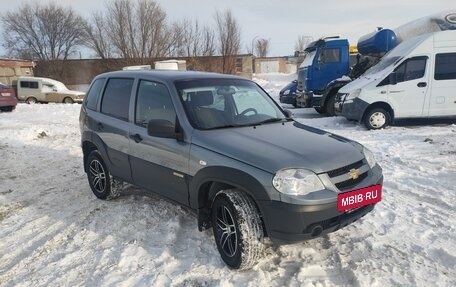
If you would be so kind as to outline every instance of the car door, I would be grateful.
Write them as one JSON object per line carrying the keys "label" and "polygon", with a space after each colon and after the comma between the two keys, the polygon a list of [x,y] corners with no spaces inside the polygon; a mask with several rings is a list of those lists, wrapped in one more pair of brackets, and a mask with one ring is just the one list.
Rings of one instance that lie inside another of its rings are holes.
{"label": "car door", "polygon": [[397,84],[388,86],[388,101],[392,104],[395,113],[395,117],[399,118],[412,117],[422,117],[427,116],[427,108],[425,112],[425,100],[428,95],[429,79],[428,56],[420,56],[416,57],[410,58],[402,62],[394,71]]}
{"label": "car door", "polygon": [[311,90],[323,90],[327,84],[335,79],[339,78],[343,75],[348,74],[348,61],[344,65],[342,62],[341,52],[341,48],[332,48],[328,47],[321,50],[314,60],[315,62],[312,78],[314,86],[310,87],[307,87]]}
{"label": "car door", "polygon": [[171,96],[165,84],[146,80],[140,80],[137,88],[134,124],[130,129],[130,159],[132,171],[133,182],[137,185],[160,194],[184,205],[188,205],[188,161],[190,145],[187,143],[168,138],[164,138],[149,136],[147,132],[147,125],[148,121],[157,119],[166,120],[176,124],[176,114],[174,106],[172,102]]}
{"label": "car door", "polygon": [[105,161],[112,175],[120,178],[124,180],[131,181],[131,175],[130,166],[128,158],[129,146],[129,112],[130,101],[134,80],[133,78],[110,78],[107,81],[101,100],[100,113],[94,113],[91,121],[97,134],[103,143],[99,148],[103,148],[108,158]]}
{"label": "car door", "polygon": [[437,53],[435,56],[435,63],[434,78],[432,83],[431,98],[429,109],[429,116],[456,116],[456,53],[447,52],[449,53]]}

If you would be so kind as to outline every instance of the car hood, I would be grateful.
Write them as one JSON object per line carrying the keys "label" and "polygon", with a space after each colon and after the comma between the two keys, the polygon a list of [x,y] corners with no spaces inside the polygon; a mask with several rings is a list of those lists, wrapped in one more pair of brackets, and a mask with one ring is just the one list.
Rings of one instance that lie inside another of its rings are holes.
{"label": "car hood", "polygon": [[253,127],[229,128],[209,131],[195,130],[192,139],[192,143],[199,146],[272,173],[284,168],[303,168],[311,170],[317,173],[322,173],[348,165],[364,158],[360,145],[345,138],[314,128],[293,121],[293,122],[265,124]]}

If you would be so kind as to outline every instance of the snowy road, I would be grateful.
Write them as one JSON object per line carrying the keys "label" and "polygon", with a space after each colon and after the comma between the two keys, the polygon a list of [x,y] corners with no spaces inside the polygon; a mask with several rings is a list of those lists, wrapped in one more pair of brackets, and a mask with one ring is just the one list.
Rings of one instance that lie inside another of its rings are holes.
{"label": "snowy road", "polygon": [[[363,127],[339,117],[322,118],[312,111],[301,109],[292,110],[300,122],[354,139],[371,149],[384,170],[384,198],[374,211],[353,225],[324,237],[294,245],[277,247],[269,244],[263,259],[253,270],[242,272],[230,271],[221,261],[210,231],[198,232],[194,215],[189,211],[136,188],[127,188],[120,198],[109,201],[97,200],[92,194],[83,171],[78,119],[80,106],[59,104],[39,105],[20,104],[15,112],[0,114],[0,286],[267,286],[456,286],[456,190],[456,125],[396,126],[380,131],[366,131]],[[274,95],[287,80],[277,77],[256,80]]]}

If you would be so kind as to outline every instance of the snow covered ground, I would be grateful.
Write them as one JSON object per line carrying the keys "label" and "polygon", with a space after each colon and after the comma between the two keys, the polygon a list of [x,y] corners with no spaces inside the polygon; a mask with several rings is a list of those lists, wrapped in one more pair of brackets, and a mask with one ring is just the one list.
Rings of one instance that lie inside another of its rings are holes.
{"label": "snow covered ground", "polygon": [[[327,236],[299,244],[277,247],[269,243],[262,260],[253,270],[238,272],[226,268],[218,254],[211,231],[198,232],[194,213],[166,201],[157,196],[132,187],[125,190],[120,198],[109,201],[98,200],[91,192],[83,170],[78,118],[80,105],[51,104],[45,105],[31,105],[19,104],[15,112],[0,114],[0,286],[297,286],[456,286],[456,124],[444,124],[421,126],[395,126],[381,131],[366,131],[364,127],[339,117],[323,118],[311,110],[292,109],[298,121],[354,139],[371,149],[384,170],[384,198],[374,211],[356,223]],[[276,98],[280,88],[293,79],[293,75],[260,75],[255,80]]]}

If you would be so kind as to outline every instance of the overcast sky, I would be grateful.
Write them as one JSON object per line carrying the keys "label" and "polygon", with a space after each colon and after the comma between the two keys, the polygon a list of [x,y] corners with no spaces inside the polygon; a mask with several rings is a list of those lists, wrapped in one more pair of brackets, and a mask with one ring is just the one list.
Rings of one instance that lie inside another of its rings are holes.
{"label": "overcast sky", "polygon": [[[338,35],[349,39],[350,43],[356,45],[359,37],[373,31],[379,26],[392,29],[412,20],[425,16],[447,10],[454,10],[456,6],[455,0],[349,0],[321,0],[317,1],[299,0],[231,0],[220,1],[216,0],[156,0],[166,12],[170,22],[186,18],[197,18],[202,22],[213,24],[214,20],[213,13],[217,10],[231,9],[241,27],[243,53],[247,46],[251,46],[252,40],[262,37],[270,40],[271,46],[270,56],[277,56],[292,55],[294,51],[294,45],[299,35],[311,36],[316,39],[322,36],[329,36]],[[71,6],[84,17],[88,17],[93,10],[102,10],[108,1],[90,0],[59,0],[53,2]],[[17,0],[0,0],[1,11],[17,9],[21,4],[31,1]],[[37,0],[31,2],[52,2],[49,0]]]}

